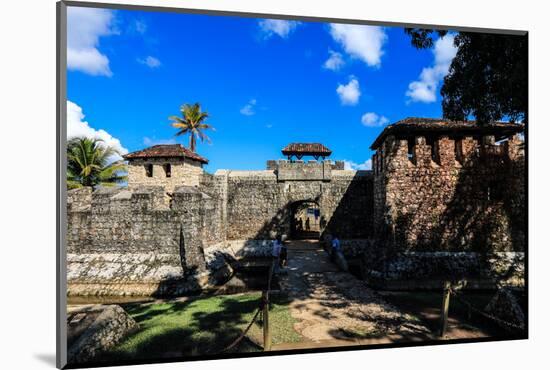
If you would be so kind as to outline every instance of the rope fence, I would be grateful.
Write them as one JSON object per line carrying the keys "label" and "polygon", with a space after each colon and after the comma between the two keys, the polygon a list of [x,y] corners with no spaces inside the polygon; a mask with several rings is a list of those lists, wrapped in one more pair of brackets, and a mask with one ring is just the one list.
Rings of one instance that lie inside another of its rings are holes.
{"label": "rope fence", "polygon": [[[269,308],[269,293],[271,289],[272,279],[274,274],[275,268],[277,261],[273,260],[271,264],[268,279],[267,290],[263,292],[259,305],[253,317],[243,332],[229,345],[222,350],[221,353],[224,353],[232,349],[242,341],[257,319],[260,313],[264,312],[262,319],[264,327],[264,347],[266,347],[266,329],[268,331],[270,329],[265,327],[269,325],[267,319],[267,312]],[[270,347],[270,343],[267,346]],[[269,338],[268,342],[270,342]]]}
{"label": "rope fence", "polygon": [[512,323],[490,314],[489,313],[478,308],[470,302],[465,299],[463,293],[455,289],[450,288],[451,295],[455,297],[458,301],[465,305],[469,310],[474,312],[486,318],[495,322],[511,329],[522,331],[526,329],[523,326]]}

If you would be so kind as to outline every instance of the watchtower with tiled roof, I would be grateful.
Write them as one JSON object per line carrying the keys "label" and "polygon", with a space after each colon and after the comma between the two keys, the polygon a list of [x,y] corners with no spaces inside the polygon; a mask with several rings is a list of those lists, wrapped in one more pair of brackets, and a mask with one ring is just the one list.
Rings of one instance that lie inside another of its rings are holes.
{"label": "watchtower with tiled roof", "polygon": [[[331,181],[333,170],[344,170],[344,161],[338,161],[334,162],[326,158],[332,154],[331,150],[321,143],[290,143],[283,148],[281,152],[288,159],[270,160],[267,161],[267,170],[272,170],[276,175],[278,181]],[[315,158],[305,161],[301,158],[308,156]]]}
{"label": "watchtower with tiled roof", "polygon": [[324,159],[331,155],[332,151],[322,144],[320,143],[291,143],[282,149],[282,154],[288,157],[288,161],[292,161],[293,156],[300,160],[305,156],[312,156],[317,160],[320,158]]}
{"label": "watchtower with tiled roof", "polygon": [[200,178],[204,172],[203,165],[208,163],[207,159],[188,149],[179,144],[172,144],[170,145],[157,145],[138,151],[126,154],[123,158],[128,161],[128,186],[133,187],[144,185],[164,186],[166,192],[171,192],[178,186],[184,185],[193,186],[199,186]]}

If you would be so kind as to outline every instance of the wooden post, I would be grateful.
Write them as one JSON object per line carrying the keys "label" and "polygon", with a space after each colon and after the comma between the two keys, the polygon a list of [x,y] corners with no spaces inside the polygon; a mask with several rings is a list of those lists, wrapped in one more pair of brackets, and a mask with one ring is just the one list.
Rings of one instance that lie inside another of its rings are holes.
{"label": "wooden post", "polygon": [[264,351],[270,351],[271,347],[271,334],[269,322],[269,298],[268,293],[269,292],[265,291],[262,294],[262,300],[264,301],[263,314],[263,335],[264,347]]}
{"label": "wooden post", "polygon": [[448,313],[450,297],[450,293],[451,283],[450,281],[445,281],[444,284],[443,296],[441,312],[441,324],[440,337],[444,336],[447,329]]}

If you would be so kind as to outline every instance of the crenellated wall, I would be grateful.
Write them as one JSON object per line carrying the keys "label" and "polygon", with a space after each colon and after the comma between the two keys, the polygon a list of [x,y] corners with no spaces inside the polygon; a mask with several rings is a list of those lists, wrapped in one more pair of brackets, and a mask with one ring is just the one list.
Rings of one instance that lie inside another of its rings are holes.
{"label": "crenellated wall", "polygon": [[438,137],[429,141],[423,136],[405,139],[388,136],[373,158],[375,191],[374,198],[375,231],[379,238],[386,241],[399,251],[443,250],[462,251],[524,251],[525,232],[523,203],[524,191],[523,181],[524,159],[521,148],[523,142],[516,136],[496,145],[492,136],[476,138],[470,137]]}
{"label": "crenellated wall", "polygon": [[[372,236],[372,174],[368,171],[351,171],[339,170],[327,161],[320,167],[325,167],[330,180],[296,180],[284,180],[275,170],[257,171],[236,171],[222,170],[213,175],[205,173],[198,178],[198,186],[180,186],[171,191],[161,186],[134,186],[126,188],[103,188],[93,191],[89,188],[76,189],[68,192],[68,265],[69,293],[74,295],[103,294],[175,294],[200,289],[219,280],[210,276],[220,269],[227,271],[227,267],[219,257],[219,252],[238,257],[264,256],[276,234],[289,234],[292,206],[298,202],[313,201],[319,205],[323,222],[322,231],[337,232],[344,238],[360,239]],[[301,176],[316,175],[316,169],[310,172],[297,163]],[[288,162],[285,169],[291,170]],[[312,162],[308,168],[316,167]]]}
{"label": "crenellated wall", "polygon": [[[320,161],[302,162],[268,161],[266,171],[219,170],[214,175],[182,167],[193,180],[193,186],[176,186],[177,182],[161,186],[144,186],[130,179],[128,188],[76,189],[68,192],[68,233],[67,237],[69,294],[79,295],[94,294],[176,295],[188,293],[222,281],[232,271],[226,260],[233,258],[262,257],[269,255],[270,241],[280,234],[290,235],[293,211],[304,202],[317,204],[320,214],[320,227],[323,240],[330,234],[339,234],[348,255],[356,257],[360,254],[368,276],[377,281],[394,278],[402,272],[423,271],[426,275],[463,265],[478,266],[488,253],[504,253],[506,261],[524,251],[526,230],[524,208],[525,195],[523,143],[516,135],[501,143],[495,143],[493,137],[421,136],[402,138],[389,134],[373,155],[373,171],[344,170],[342,162]],[[140,169],[138,164],[130,173],[131,178]],[[180,171],[173,165],[172,177]],[[473,266],[467,273],[475,273]]]}
{"label": "crenellated wall", "polygon": [[[117,294],[121,292],[140,295],[160,294],[167,289],[164,285],[186,279],[191,274],[195,280],[206,274],[204,250],[206,245],[220,238],[215,201],[208,195],[192,187],[183,186],[175,189],[170,204],[166,204],[164,188],[160,187],[116,188],[104,188],[91,192],[90,187],[68,191],[68,227],[67,244],[69,293],[81,295],[96,294]],[[183,289],[192,290],[207,282],[198,280]]]}

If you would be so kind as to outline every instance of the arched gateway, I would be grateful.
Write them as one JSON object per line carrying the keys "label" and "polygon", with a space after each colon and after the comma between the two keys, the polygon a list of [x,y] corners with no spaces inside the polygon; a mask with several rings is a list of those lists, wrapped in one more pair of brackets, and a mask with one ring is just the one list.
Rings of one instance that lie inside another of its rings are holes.
{"label": "arched gateway", "polygon": [[[283,160],[269,160],[265,171],[217,171],[214,177],[218,179],[222,194],[226,194],[220,206],[225,215],[228,240],[260,240],[273,239],[276,234],[284,234],[291,238],[318,238],[325,233],[335,232],[350,239],[368,238],[372,229],[372,178],[371,171],[345,170],[343,161],[333,161],[326,159],[333,152],[321,143],[292,143],[283,148],[282,153],[289,159]],[[310,156],[317,159],[303,161],[304,156]]]}
{"label": "arched gateway", "polygon": [[320,208],[317,202],[313,200],[296,201],[290,205],[290,230],[289,237],[292,239],[318,239],[326,224],[323,217],[322,217]]}

